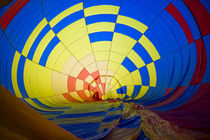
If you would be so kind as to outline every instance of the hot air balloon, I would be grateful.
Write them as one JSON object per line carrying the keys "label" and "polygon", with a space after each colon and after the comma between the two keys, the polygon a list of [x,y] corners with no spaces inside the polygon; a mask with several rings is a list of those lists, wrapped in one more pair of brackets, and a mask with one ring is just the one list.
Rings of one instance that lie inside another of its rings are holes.
{"label": "hot air balloon", "polygon": [[139,112],[139,108],[143,107],[150,110],[175,125],[210,135],[210,109],[209,105],[210,97],[210,62],[210,26],[210,3],[206,0],[163,0],[159,1],[154,0],[60,0],[15,0],[0,9],[0,83],[17,97],[33,108],[54,123],[82,139],[132,139],[148,139],[152,136],[142,128],[143,113]]}

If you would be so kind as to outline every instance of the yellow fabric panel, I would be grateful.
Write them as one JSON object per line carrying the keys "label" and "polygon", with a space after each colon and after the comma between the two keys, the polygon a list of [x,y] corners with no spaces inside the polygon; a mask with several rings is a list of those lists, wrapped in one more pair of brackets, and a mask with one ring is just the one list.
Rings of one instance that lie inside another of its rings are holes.
{"label": "yellow fabric panel", "polygon": [[24,77],[24,79],[30,78],[28,79],[30,79],[30,83],[25,83],[25,86],[30,86],[31,88],[30,94],[29,92],[28,95],[30,98],[34,98],[41,97],[40,92],[37,86],[37,83],[40,81],[37,81],[37,68],[41,66],[37,64],[27,59],[26,58],[25,67],[25,68],[29,70],[30,72],[28,76],[30,77]]}
{"label": "yellow fabric panel", "polygon": [[30,99],[31,98],[34,97],[30,95],[32,94],[33,96],[34,92],[31,90],[30,79],[30,71],[31,73],[30,63],[31,61],[27,59],[26,59],[24,68],[23,77],[23,78],[25,89]]}
{"label": "yellow fabric panel", "polygon": [[91,53],[79,60],[79,62],[85,67],[93,63],[95,63],[95,60],[94,55],[95,54]]}
{"label": "yellow fabric panel", "polygon": [[83,102],[85,101],[81,98],[80,97],[77,93],[78,92],[70,92],[69,94],[76,100]]}
{"label": "yellow fabric panel", "polygon": [[73,55],[74,56],[78,59],[76,60],[79,60],[84,57],[88,55],[88,54],[92,52],[91,45],[90,46],[89,36],[87,35],[85,36],[84,36],[79,39],[70,45],[69,44],[68,48]]}
{"label": "yellow fabric panel", "polygon": [[54,104],[52,100],[51,101],[49,97],[46,98],[37,98],[37,100],[38,100],[43,104],[50,107],[57,107],[54,101]]}
{"label": "yellow fabric panel", "polygon": [[54,65],[55,65],[56,61],[64,50],[65,48],[61,42],[59,42],[52,51],[49,56],[46,63],[46,67],[53,69]]}
{"label": "yellow fabric panel", "polygon": [[114,76],[117,78],[115,79],[120,79],[125,76],[129,74],[130,74],[128,70],[123,66],[121,65],[117,71]]}
{"label": "yellow fabric panel", "polygon": [[83,3],[79,3],[69,8],[62,12],[52,19],[49,23],[51,27],[53,27],[63,19],[68,16],[71,15],[71,14],[83,9]]}
{"label": "yellow fabric panel", "polygon": [[52,71],[52,88],[55,95],[59,95],[64,93],[68,93],[67,83],[68,77],[68,76],[62,73],[56,72],[57,71]]}
{"label": "yellow fabric panel", "polygon": [[127,75],[119,80],[119,81],[122,86],[133,85],[134,85],[134,82],[132,78],[131,74],[129,74]]}
{"label": "yellow fabric panel", "polygon": [[15,94],[17,97],[22,98],[22,96],[19,89],[17,81],[17,72],[20,56],[21,56],[20,53],[19,54],[16,50],[14,57],[12,67],[12,83]]}
{"label": "yellow fabric panel", "polygon": [[117,63],[121,64],[124,59],[126,56],[120,54],[115,52],[110,52],[110,56],[109,60],[112,61],[113,61]]}
{"label": "yellow fabric panel", "polygon": [[61,106],[62,107],[69,107],[69,100],[68,100],[62,95],[58,95],[56,96],[52,96],[48,98],[52,98],[50,99],[57,103],[57,105]]}
{"label": "yellow fabric panel", "polygon": [[153,61],[155,61],[161,58],[160,57],[160,56],[154,45],[152,43],[144,34],[139,40],[138,42],[144,47],[151,57]]}
{"label": "yellow fabric panel", "polygon": [[27,56],[32,45],[39,34],[48,23],[45,17],[36,27],[30,35],[26,42],[22,51],[22,55],[26,57],[27,57]]}
{"label": "yellow fabric panel", "polygon": [[116,23],[108,22],[99,22],[95,23],[87,25],[88,33],[91,34],[89,33],[100,32],[107,31],[114,32],[115,24]]}
{"label": "yellow fabric panel", "polygon": [[90,74],[85,80],[85,81],[89,83],[94,80]]}
{"label": "yellow fabric panel", "polygon": [[70,57],[72,55],[68,52],[70,51],[64,50],[60,53],[62,54],[57,58],[53,69],[59,72],[62,72],[63,67],[66,62]]}
{"label": "yellow fabric panel", "polygon": [[138,54],[133,50],[131,50],[127,57],[135,64],[137,68],[139,68],[145,66],[145,63],[144,62]]}
{"label": "yellow fabric panel", "polygon": [[132,72],[131,75],[134,81],[134,85],[142,85],[142,81],[141,76],[139,70],[136,70]]}
{"label": "yellow fabric panel", "polygon": [[120,88],[119,80],[118,82],[116,79],[116,78],[112,78],[110,84],[111,84],[113,88],[111,89],[115,88],[118,89],[116,88]]}
{"label": "yellow fabric panel", "polygon": [[101,51],[97,52],[94,52],[96,60],[97,61],[99,61],[108,60],[109,56],[109,51]]}
{"label": "yellow fabric panel", "polygon": [[77,79],[76,82],[76,91],[83,90],[84,89],[83,86],[84,88],[83,84],[84,86],[84,81],[82,80]]}
{"label": "yellow fabric panel", "polygon": [[77,77],[84,67],[79,63],[76,63],[76,64],[70,72],[70,75],[74,77]]}
{"label": "yellow fabric panel", "polygon": [[[44,104],[51,107],[66,107],[64,105],[67,103],[69,104],[68,100],[63,97],[63,95],[59,95],[55,96],[51,96],[43,98],[38,98],[39,101]],[[66,109],[64,109],[59,109],[59,111],[62,111]],[[65,100],[66,102],[64,102]]]}
{"label": "yellow fabric panel", "polygon": [[113,38],[111,49],[111,51],[117,52],[121,54],[126,56],[133,47],[137,41],[125,35],[118,33],[114,33]]}
{"label": "yellow fabric panel", "polygon": [[[106,75],[107,73],[108,61],[99,61],[98,60],[97,65],[100,75]],[[106,77],[101,77],[101,80],[104,78]]]}
{"label": "yellow fabric panel", "polygon": [[33,57],[33,61],[37,63],[39,63],[41,57],[45,49],[49,43],[53,38],[55,35],[53,31],[51,29],[44,37],[40,42],[39,45],[38,45]]}
{"label": "yellow fabric panel", "polygon": [[150,79],[150,86],[152,87],[156,87],[157,78],[156,71],[155,67],[154,62],[151,63],[146,66],[147,67]]}
{"label": "yellow fabric panel", "polygon": [[109,51],[110,50],[111,42],[112,41],[99,41],[97,42],[91,43],[94,53],[96,51]]}
{"label": "yellow fabric panel", "polygon": [[140,90],[140,93],[133,99],[139,99],[145,95],[149,88],[149,86],[142,86]]}
{"label": "yellow fabric panel", "polygon": [[24,83],[26,91],[28,94],[29,98],[33,98],[40,97],[40,95],[38,90],[36,86],[36,79],[33,79],[37,76],[36,75],[37,64],[27,59],[26,59],[25,63],[24,72]]}
{"label": "yellow fabric panel", "polygon": [[113,14],[117,15],[119,11],[120,6],[119,8],[119,6],[105,5],[97,5],[99,6],[95,6],[89,7],[85,9],[84,10],[85,17],[93,15],[104,14]]}
{"label": "yellow fabric panel", "polygon": [[86,96],[89,97],[91,96],[91,92],[90,94],[89,90],[84,90]]}
{"label": "yellow fabric panel", "polygon": [[66,46],[70,45],[72,42],[80,38],[85,35],[87,35],[87,29],[86,25],[85,20],[83,17],[82,19],[78,20],[75,22],[71,24],[66,27],[61,31],[57,34],[58,37],[64,44]]}
{"label": "yellow fabric panel", "polygon": [[70,56],[66,61],[64,65],[63,64],[62,73],[69,75],[74,67],[78,62],[79,61],[74,58],[76,57]]}
{"label": "yellow fabric panel", "polygon": [[119,63],[114,62],[110,61],[109,60],[108,66],[108,70],[115,72],[117,69],[121,64]]}
{"label": "yellow fabric panel", "polygon": [[54,94],[52,88],[51,82],[52,82],[51,76],[52,72],[52,70],[48,69],[44,68],[46,67],[39,66],[37,70],[37,86],[39,90],[42,97],[53,96],[54,96]]}
{"label": "yellow fabric panel", "polygon": [[126,25],[131,27],[139,31],[139,32],[143,33],[149,28],[147,26],[140,22],[132,18],[120,15],[118,15],[117,22],[118,23]]}
{"label": "yellow fabric panel", "polygon": [[134,90],[134,86],[127,86],[127,95],[130,97],[132,94]]}
{"label": "yellow fabric panel", "polygon": [[40,110],[48,111],[51,110],[43,107],[42,107],[35,103],[30,99],[25,98],[25,101],[29,104],[35,108],[39,109]]}
{"label": "yellow fabric panel", "polygon": [[86,69],[90,74],[96,71],[97,69],[96,63],[94,63],[85,67]]}

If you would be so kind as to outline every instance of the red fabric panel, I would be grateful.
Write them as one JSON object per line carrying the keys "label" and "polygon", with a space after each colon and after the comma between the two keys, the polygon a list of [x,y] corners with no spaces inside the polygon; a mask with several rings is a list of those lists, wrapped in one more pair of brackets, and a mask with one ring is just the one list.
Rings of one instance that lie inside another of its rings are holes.
{"label": "red fabric panel", "polygon": [[67,93],[63,94],[64,97],[71,102],[80,102],[76,100],[72,97],[71,96],[69,93]]}
{"label": "red fabric panel", "polygon": [[69,85],[67,85],[68,89],[68,92],[76,91],[76,78],[70,76],[69,75],[68,80],[67,84]]}
{"label": "red fabric panel", "polygon": [[99,84],[101,83],[99,71],[94,71],[96,72],[91,73],[91,75],[98,85]]}
{"label": "red fabric panel", "polygon": [[177,108],[167,111],[157,111],[153,110],[153,112],[157,113],[159,115],[163,118],[179,126],[189,128],[206,132],[210,133],[210,109],[209,105],[210,97],[210,83],[205,83],[207,84],[202,84],[198,90],[194,95],[192,95],[194,96],[181,106]]}
{"label": "red fabric panel", "polygon": [[102,88],[104,93],[105,93],[106,83],[102,83]]}
{"label": "red fabric panel", "polygon": [[183,0],[184,2],[187,6],[191,12],[197,23],[199,27],[201,35],[204,36],[210,33],[210,27],[209,29],[210,21],[210,15],[206,9],[200,1],[201,0]]}
{"label": "red fabric panel", "polygon": [[196,68],[191,81],[190,85],[194,85],[199,84],[201,83],[206,71],[207,64],[207,60],[206,51],[205,45],[202,39],[198,39],[200,40],[196,40],[195,42],[197,50],[197,59]]}
{"label": "red fabric panel", "polygon": [[167,89],[164,95],[165,96],[173,90],[172,88],[167,88]]}
{"label": "red fabric panel", "polygon": [[170,97],[162,101],[151,105],[145,106],[145,108],[155,108],[166,105],[174,101],[182,95],[187,88],[188,87],[177,87],[176,89]]}
{"label": "red fabric panel", "polygon": [[77,78],[81,80],[84,80],[90,75],[88,71],[84,68],[79,74]]}
{"label": "red fabric panel", "polygon": [[184,32],[187,38],[189,44],[193,42],[193,40],[194,40],[190,29],[184,18],[175,6],[171,3],[166,7],[166,9],[175,19],[180,25]]}
{"label": "red fabric panel", "polygon": [[1,18],[0,21],[0,27],[1,25],[3,32],[12,20],[17,14],[29,1],[30,0],[17,0],[4,14]]}

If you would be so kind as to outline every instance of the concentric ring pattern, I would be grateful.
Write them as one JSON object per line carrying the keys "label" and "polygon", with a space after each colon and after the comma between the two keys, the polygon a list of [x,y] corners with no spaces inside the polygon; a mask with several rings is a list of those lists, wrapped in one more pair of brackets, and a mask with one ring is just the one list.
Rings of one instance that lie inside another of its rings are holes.
{"label": "concentric ring pattern", "polygon": [[[207,91],[210,80],[210,68],[209,64],[210,50],[209,46],[210,40],[208,22],[209,24],[209,12],[208,3],[202,2],[197,0],[192,4],[186,0],[162,0],[160,1],[154,0],[49,0],[17,0],[0,9],[0,60],[1,68],[0,83],[21,99],[44,114],[51,110],[55,114],[66,109],[65,107],[69,107],[69,103],[76,102],[76,103],[98,101],[113,99],[129,102],[140,103],[146,107],[161,111],[166,111],[179,107],[187,102],[199,92]],[[202,7],[200,13],[195,12],[196,7]],[[198,17],[201,13],[204,18]]]}

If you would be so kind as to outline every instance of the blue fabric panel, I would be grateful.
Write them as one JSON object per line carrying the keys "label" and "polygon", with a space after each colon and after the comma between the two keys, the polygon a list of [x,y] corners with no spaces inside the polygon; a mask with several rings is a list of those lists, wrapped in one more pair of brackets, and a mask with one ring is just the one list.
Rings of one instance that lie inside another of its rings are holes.
{"label": "blue fabric panel", "polygon": [[12,6],[15,1],[13,1],[11,2],[7,5],[3,7],[0,7],[0,17],[2,17],[5,12],[11,7],[11,4]]}
{"label": "blue fabric panel", "polygon": [[168,64],[169,68],[173,69],[172,70],[172,73],[169,86],[168,88],[176,88],[180,82],[181,80],[182,66],[183,68],[182,60],[181,56],[180,51],[177,51],[177,52],[168,56],[168,60],[169,60]]}
{"label": "blue fabric panel", "polygon": [[39,64],[43,66],[45,66],[47,61],[50,54],[54,48],[60,41],[56,35],[50,42],[45,49],[41,57]]}
{"label": "blue fabric panel", "polygon": [[44,13],[48,21],[50,21],[59,14],[69,8],[77,4],[82,2],[82,0],[42,0],[43,4],[42,5]]}
{"label": "blue fabric panel", "polygon": [[113,32],[97,32],[89,34],[90,41],[91,43],[99,41],[112,41],[113,36]]}
{"label": "blue fabric panel", "polygon": [[70,107],[51,107],[44,104],[40,102],[37,98],[32,98],[34,99],[31,98],[32,101],[38,105],[43,108],[50,109],[70,109]]}
{"label": "blue fabric panel", "polygon": [[150,80],[148,70],[146,66],[143,67],[139,69],[139,70],[141,77],[142,81],[142,85],[145,86],[149,86]]}
{"label": "blue fabric panel", "polygon": [[24,97],[22,98],[29,98],[27,93],[25,89],[24,80],[23,78],[24,74],[23,76],[24,70],[24,69],[26,58],[25,57],[21,55],[18,66],[17,72],[17,76],[18,86],[22,96]]}
{"label": "blue fabric panel", "polygon": [[117,107],[113,107],[108,110],[109,111],[115,111],[122,110],[124,106],[121,102],[120,105]]}
{"label": "blue fabric panel", "polygon": [[2,84],[7,88],[6,84],[7,82],[6,75],[7,69],[7,65],[8,57],[10,53],[10,48],[9,47],[5,47],[4,49],[4,53],[0,55],[2,56],[0,56],[1,57],[0,66],[1,70],[0,68],[0,75],[1,79],[0,77],[0,83]]}
{"label": "blue fabric panel", "polygon": [[180,84],[180,86],[188,86],[190,83],[194,73],[196,67],[197,59],[197,51],[195,43],[194,42],[192,43],[187,47],[186,48],[184,53],[183,51],[183,55],[184,57],[189,54],[188,64],[185,65],[187,65],[187,69],[185,74],[184,72],[184,76]]}
{"label": "blue fabric panel", "polygon": [[31,47],[29,52],[27,56],[28,59],[32,60],[35,52],[37,48],[37,46],[38,46],[40,42],[44,37],[51,29],[49,25],[46,25],[43,29],[39,34],[35,40],[32,46]]}
{"label": "blue fabric panel", "polygon": [[133,62],[127,57],[123,60],[122,64],[130,73],[136,70],[137,68]]}
{"label": "blue fabric panel", "polygon": [[137,42],[132,49],[139,55],[144,62],[146,64],[148,64],[154,61],[152,59],[151,57],[144,47],[139,43]]}
{"label": "blue fabric panel", "polygon": [[7,85],[6,83],[7,86],[6,86],[9,91],[13,93],[14,93],[14,91],[12,81],[12,68],[13,60],[16,50],[15,52],[14,48],[10,48],[10,53],[9,57],[7,56],[8,61],[7,62],[7,69],[6,74],[7,78],[6,76]]}
{"label": "blue fabric panel", "polygon": [[121,88],[117,89],[117,93],[122,94],[124,93],[125,95],[127,92],[127,86],[122,86]]}
{"label": "blue fabric panel", "polygon": [[106,112],[102,111],[98,111],[100,112],[92,112],[88,113],[74,114],[64,114],[57,116],[57,119],[64,118],[74,118],[85,117],[89,117],[93,116],[91,117],[98,116],[102,116],[106,115]]}
{"label": "blue fabric panel", "polygon": [[140,131],[138,138],[137,136],[136,140],[150,140],[145,134],[143,130],[141,130],[141,133]]}
{"label": "blue fabric panel", "polygon": [[156,87],[165,88],[167,88],[169,84],[170,80],[171,74],[172,71],[170,71],[168,59],[167,57],[164,57],[154,62],[155,68],[156,68],[157,80]]}
{"label": "blue fabric panel", "polygon": [[210,13],[210,1],[208,0],[200,0],[204,7],[207,9],[208,13]]}
{"label": "blue fabric panel", "polygon": [[86,23],[87,25],[98,22],[109,22],[116,23],[117,17],[117,15],[111,14],[102,14],[98,15],[94,15],[86,17],[85,16]]}
{"label": "blue fabric panel", "polygon": [[162,97],[156,100],[152,101],[146,102],[143,104],[141,105],[148,105],[157,103],[162,101],[168,98],[173,94],[174,90],[173,90],[165,96]]}
{"label": "blue fabric panel", "polygon": [[140,85],[134,85],[134,90],[131,96],[131,98],[134,98],[139,94],[141,87]]}
{"label": "blue fabric panel", "polygon": [[61,114],[65,111],[48,111],[40,110],[36,108],[30,104],[23,98],[18,98],[21,100],[26,103],[26,104],[34,109],[43,115],[50,115]]}
{"label": "blue fabric panel", "polygon": [[108,115],[110,116],[105,116],[104,120],[101,122],[113,122],[115,120],[120,119],[118,118],[122,117],[122,115]]}
{"label": "blue fabric panel", "polygon": [[126,25],[116,23],[114,32],[120,33],[128,36],[132,38],[137,41],[138,41],[141,36],[142,36],[142,33],[141,33],[137,30],[133,28]]}
{"label": "blue fabric panel", "polygon": [[128,93],[127,92],[127,86],[122,86],[121,88],[124,94]]}
{"label": "blue fabric panel", "polygon": [[188,43],[188,41],[184,32],[178,22],[174,19],[172,15],[166,11],[164,11],[160,16],[163,20],[168,26],[174,35],[177,41],[179,48],[181,48],[187,45]]}
{"label": "blue fabric panel", "polygon": [[139,5],[141,5],[141,6],[146,8],[152,11],[157,14],[161,13],[167,6],[172,0],[163,0],[159,1],[155,0],[132,0],[132,2],[134,2]]}
{"label": "blue fabric panel", "polygon": [[120,8],[119,15],[123,15],[129,17],[130,17],[139,21],[148,26],[150,25],[157,16],[159,14],[157,14],[153,12],[149,9],[144,7],[143,6],[138,4],[138,3],[135,2],[137,1],[129,0],[123,0],[122,4]]}
{"label": "blue fabric panel", "polygon": [[7,57],[7,52],[12,48],[12,47],[5,36],[1,28],[0,29],[0,43],[1,41],[0,46],[0,69],[1,67],[0,72],[0,78],[1,76],[0,80],[0,84],[3,84],[5,87],[6,85],[5,81],[6,79],[4,75],[4,73],[6,65],[7,58],[5,60],[5,53]]}
{"label": "blue fabric panel", "polygon": [[83,10],[79,10],[81,11],[78,11],[74,13],[71,14],[63,19],[53,27],[53,32],[54,30],[55,34],[59,33],[59,32],[69,25],[80,19],[84,18],[84,14]]}
{"label": "blue fabric panel", "polygon": [[43,13],[42,15],[41,2],[38,0],[32,0],[34,1],[29,1],[18,13],[13,19],[7,27],[4,32],[5,32],[8,38],[14,47],[15,49],[16,47],[17,51],[21,53],[26,42],[28,38],[34,29],[44,17]]}
{"label": "blue fabric panel", "polygon": [[156,108],[152,108],[155,110],[165,111],[181,106],[183,104],[193,96],[199,88],[200,86],[201,85],[197,85],[195,86],[189,86],[181,96],[176,100],[167,105]]}
{"label": "blue fabric panel", "polygon": [[178,10],[184,18],[188,25],[190,29],[193,36],[194,40],[196,40],[200,38],[200,34],[196,21],[195,21],[193,16],[192,15],[192,14],[186,6],[183,1],[177,0],[175,0],[172,2],[173,4]]}
{"label": "blue fabric panel", "polygon": [[[158,47],[154,46],[157,48],[158,52],[162,52],[161,55],[161,57],[165,56],[170,53],[178,49],[179,49],[178,43],[177,42],[176,37],[171,29],[161,18],[157,18],[150,27],[150,29],[161,43],[164,46],[156,46]],[[149,35],[148,38],[150,37]]]}
{"label": "blue fabric panel", "polygon": [[90,7],[98,5],[111,5],[120,6],[122,0],[84,0],[84,9]]}
{"label": "blue fabric panel", "polygon": [[210,81],[210,62],[209,64],[210,60],[210,35],[206,35],[208,36],[204,36],[203,39],[205,45],[207,57],[207,65],[206,70],[202,83],[209,83]]}
{"label": "blue fabric panel", "polygon": [[69,131],[75,135],[81,138],[87,138],[95,136],[97,133],[97,131],[100,125],[100,123],[83,123],[79,124],[59,124],[59,126],[67,130],[68,131]]}
{"label": "blue fabric panel", "polygon": [[121,88],[120,88],[116,90],[118,92],[116,93],[122,94],[123,92]]}
{"label": "blue fabric panel", "polygon": [[134,116],[128,119],[120,119],[119,124],[117,127],[120,128],[138,128],[140,126],[141,122],[141,117],[139,116]]}

